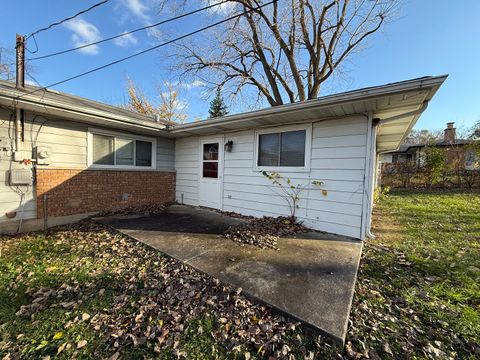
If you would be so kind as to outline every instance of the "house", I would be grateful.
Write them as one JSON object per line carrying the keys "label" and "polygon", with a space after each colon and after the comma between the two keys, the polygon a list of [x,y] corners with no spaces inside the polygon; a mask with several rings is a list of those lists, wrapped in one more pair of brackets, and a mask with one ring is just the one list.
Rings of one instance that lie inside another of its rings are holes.
{"label": "house", "polygon": [[[478,160],[475,151],[467,146],[475,142],[475,140],[467,139],[457,139],[456,134],[456,129],[454,126],[454,122],[449,122],[444,130],[444,138],[441,140],[437,140],[432,144],[428,144],[428,146],[433,146],[445,150],[445,159],[446,165],[452,165],[457,161],[464,169],[473,169]],[[381,157],[380,162],[387,164],[394,164],[409,161],[415,162],[419,168],[422,164],[427,143],[418,143],[416,144],[404,144],[400,146],[398,150],[384,153]]]}
{"label": "house", "polygon": [[262,170],[279,172],[296,183],[309,184],[316,179],[323,182],[321,189],[309,188],[301,194],[297,217],[311,228],[360,239],[369,236],[377,155],[398,148],[447,76],[421,78],[326,96],[313,100],[185,124],[170,126],[153,118],[82,98],[50,90],[33,91],[34,87],[19,89],[9,82],[0,83],[0,216],[0,230],[5,231],[30,230],[74,221],[98,212],[127,206],[176,202],[257,216],[289,214],[288,206],[276,193],[276,187],[261,174]]}

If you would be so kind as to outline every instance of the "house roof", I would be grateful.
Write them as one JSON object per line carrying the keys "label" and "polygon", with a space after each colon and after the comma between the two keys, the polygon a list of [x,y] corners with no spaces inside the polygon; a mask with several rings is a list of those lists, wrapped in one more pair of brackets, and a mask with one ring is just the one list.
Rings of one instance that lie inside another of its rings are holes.
{"label": "house roof", "polygon": [[432,97],[445,80],[447,75],[425,77],[378,86],[371,87],[320,97],[316,99],[300,102],[249,112],[173,126],[170,131],[177,137],[181,137],[193,135],[213,135],[221,132],[236,131],[244,129],[273,126],[295,122],[316,121],[333,118],[341,119],[351,115],[364,115],[371,113],[373,117],[380,120],[377,139],[377,150],[380,152],[396,150],[410,131]]}
{"label": "house roof", "polygon": [[[388,152],[389,154],[404,153],[408,152],[410,149],[417,148],[421,148],[426,146],[430,144],[415,143],[417,144],[404,144],[399,147],[398,150],[394,151],[390,151]],[[463,139],[456,139],[454,144],[452,145],[466,145],[475,142],[475,140]],[[452,144],[453,143],[447,142],[443,140],[437,140],[433,143],[436,147],[440,147],[451,146]]]}
{"label": "house roof", "polygon": [[167,127],[165,122],[157,122],[154,118],[113,106],[52,90],[41,90],[31,93],[39,87],[27,86],[25,90],[18,90],[12,82],[0,81],[0,105],[10,106],[14,105],[27,110],[63,117],[67,116],[73,120],[104,126],[167,137],[184,137],[194,135],[212,135],[225,132],[311,121],[318,121],[334,118],[340,120],[349,116],[370,114],[379,121],[377,136],[377,151],[382,152],[397,150],[435,93],[445,80],[447,75],[425,77],[355,90],[321,97],[311,100],[283,105],[259,110]]}
{"label": "house roof", "polygon": [[23,109],[43,114],[59,117],[67,117],[70,119],[98,126],[105,126],[127,131],[134,131],[147,134],[154,134],[161,135],[159,132],[167,136],[165,121],[158,121],[152,116],[145,115],[115,106],[110,105],[73,95],[48,89],[47,90],[34,86],[28,85],[23,89],[17,89],[14,83],[0,80],[0,105],[11,107],[15,105]]}

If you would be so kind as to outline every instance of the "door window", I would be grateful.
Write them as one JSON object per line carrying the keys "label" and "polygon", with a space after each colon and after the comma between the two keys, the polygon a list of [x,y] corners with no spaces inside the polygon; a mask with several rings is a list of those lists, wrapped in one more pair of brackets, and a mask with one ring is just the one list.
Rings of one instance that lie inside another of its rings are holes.
{"label": "door window", "polygon": [[218,178],[218,159],[219,143],[207,143],[203,145],[203,154],[202,173],[204,178]]}

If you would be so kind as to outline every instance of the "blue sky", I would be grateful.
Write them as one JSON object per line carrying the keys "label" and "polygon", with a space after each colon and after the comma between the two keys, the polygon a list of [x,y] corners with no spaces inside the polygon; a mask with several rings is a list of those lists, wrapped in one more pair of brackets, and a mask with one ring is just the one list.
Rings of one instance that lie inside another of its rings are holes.
{"label": "blue sky", "polygon": [[[342,80],[336,78],[325,85],[325,94],[387,83],[428,75],[449,74],[449,77],[417,124],[416,128],[442,129],[447,121],[455,121],[460,128],[467,128],[480,119],[480,45],[480,29],[478,16],[480,12],[480,0],[465,0],[458,2],[431,0],[411,0],[404,2],[398,19],[373,36],[364,50],[350,58],[347,70],[347,78]],[[162,17],[157,8],[151,5],[153,0],[111,0],[107,4],[92,11],[72,22],[39,34],[36,38],[39,48],[38,55],[68,48],[86,41],[92,41],[154,22]],[[126,78],[130,77],[140,84],[147,94],[153,96],[159,85],[166,81],[175,82],[176,78],[168,69],[169,59],[165,50],[159,50],[59,86],[58,90],[114,104],[125,102]],[[134,37],[126,38],[123,42],[103,44],[88,51],[72,53],[32,63],[34,78],[44,86],[140,50],[158,43],[155,37],[147,33],[136,33]],[[14,48],[15,32],[27,34],[96,3],[98,0],[79,1],[49,0],[6,1],[2,6],[2,13],[11,15],[2,17],[2,30],[0,34],[0,46]],[[188,105],[187,111],[191,119],[207,117],[209,99],[204,99],[198,83],[185,83],[180,99]],[[203,25],[194,18],[176,24],[175,31],[179,34]],[[35,50],[35,44],[30,39],[28,47],[31,51]],[[242,107],[236,107],[233,111],[240,111]],[[13,16],[18,11],[22,16]]]}

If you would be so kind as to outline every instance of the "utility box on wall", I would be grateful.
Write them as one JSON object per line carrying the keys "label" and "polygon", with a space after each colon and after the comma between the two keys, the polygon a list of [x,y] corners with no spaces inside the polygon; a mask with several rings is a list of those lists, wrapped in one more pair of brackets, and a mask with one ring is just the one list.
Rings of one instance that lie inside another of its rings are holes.
{"label": "utility box on wall", "polygon": [[29,169],[14,169],[10,170],[9,183],[9,185],[32,185],[33,183],[33,176],[32,169],[28,168]]}
{"label": "utility box on wall", "polygon": [[51,161],[50,156],[51,158],[50,149],[47,147],[41,147],[37,146],[35,149],[35,156],[37,164],[42,165],[47,165],[51,163]]}

